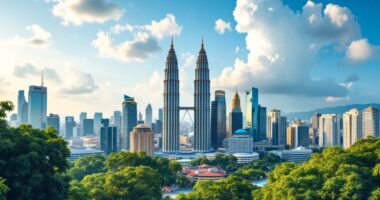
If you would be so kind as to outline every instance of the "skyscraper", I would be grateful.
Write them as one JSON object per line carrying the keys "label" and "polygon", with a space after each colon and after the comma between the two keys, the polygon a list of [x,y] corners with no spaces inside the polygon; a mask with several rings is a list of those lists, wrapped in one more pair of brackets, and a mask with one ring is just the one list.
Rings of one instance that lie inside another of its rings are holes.
{"label": "skyscraper", "polygon": [[74,127],[76,126],[76,122],[74,121],[74,117],[72,116],[66,116],[65,119],[65,137],[68,138],[72,138],[74,135]]}
{"label": "skyscraper", "polygon": [[131,140],[130,151],[133,152],[145,152],[147,155],[152,156],[154,155],[154,136],[149,126],[143,125],[139,125],[135,127],[134,128],[130,135],[130,142]]}
{"label": "skyscraper", "polygon": [[163,110],[164,109],[160,108],[158,110],[158,118],[161,122],[163,119]]}
{"label": "skyscraper", "polygon": [[25,90],[19,90],[18,93],[17,113],[18,119],[18,124],[23,124],[28,123],[28,104],[25,98],[24,91]]}
{"label": "skyscraper", "polygon": [[266,136],[267,130],[266,131],[267,125],[267,111],[266,107],[259,105],[259,110],[258,133],[258,139],[259,141],[266,140]]}
{"label": "skyscraper", "polygon": [[273,145],[277,145],[281,146],[286,144],[286,138],[287,118],[282,116],[281,115],[281,111],[276,109],[273,109],[269,111],[267,121],[267,139],[269,143]]}
{"label": "skyscraper", "polygon": [[100,134],[101,122],[101,121],[103,117],[103,113],[99,112],[95,112],[94,115],[94,130],[96,135],[99,135]]}
{"label": "skyscraper", "polygon": [[91,136],[95,135],[94,128],[94,120],[92,119],[84,119],[83,122],[82,130],[83,132],[83,136]]}
{"label": "skyscraper", "polygon": [[194,93],[194,140],[193,147],[194,151],[201,152],[205,152],[211,150],[211,137],[210,114],[210,85],[209,74],[208,61],[202,38],[201,48],[198,57],[195,70]]}
{"label": "skyscraper", "polygon": [[138,119],[138,121],[143,121],[143,116],[141,112],[139,112]]}
{"label": "skyscraper", "polygon": [[129,138],[130,133],[137,124],[137,104],[134,99],[135,98],[124,95],[124,100],[122,104],[122,128],[121,141],[122,149],[129,150],[130,144],[130,136]]}
{"label": "skyscraper", "polygon": [[85,112],[81,112],[79,118],[79,123],[80,127],[79,125],[80,131],[79,129],[80,135],[81,136],[85,135],[83,133],[83,123],[84,119],[87,119],[87,113]]}
{"label": "skyscraper", "polygon": [[225,92],[221,90],[217,90],[216,92],[215,90],[215,100],[211,102],[211,144],[212,148],[216,149],[222,147],[223,145],[223,141],[226,137],[226,109]]}
{"label": "skyscraper", "polygon": [[319,119],[319,129],[318,127],[319,133],[319,146],[324,147],[339,145],[340,145],[340,118],[338,115],[334,114],[322,114]]}
{"label": "skyscraper", "polygon": [[58,134],[60,131],[60,120],[59,115],[55,114],[49,114],[49,116],[47,118],[47,127],[50,126],[54,127]]}
{"label": "skyscraper", "polygon": [[311,117],[310,121],[311,121],[312,128],[317,129],[319,128],[319,119],[321,115],[321,113],[316,113]]}
{"label": "skyscraper", "polygon": [[117,142],[118,136],[117,131],[117,127],[113,126],[109,126],[109,120],[107,119],[103,119],[101,120],[100,135],[100,144],[101,150],[102,150],[107,154],[109,154],[113,152],[117,152],[118,148],[117,147]]}
{"label": "skyscraper", "polygon": [[152,128],[153,114],[152,108],[151,104],[148,104],[145,110],[145,123],[147,126]]}
{"label": "skyscraper", "polygon": [[287,128],[286,139],[286,144],[292,149],[302,146],[303,147],[309,146],[309,126],[304,123],[300,121],[295,121]]}
{"label": "skyscraper", "polygon": [[343,114],[343,148],[347,148],[354,144],[357,140],[362,138],[362,117],[361,113],[358,109],[354,108]]}
{"label": "skyscraper", "polygon": [[28,123],[32,125],[34,128],[43,129],[41,128],[46,128],[47,122],[47,88],[43,86],[43,80],[41,86],[29,86],[29,90],[28,99],[29,100],[28,107]]}
{"label": "skyscraper", "polygon": [[240,100],[238,92],[236,91],[233,97],[232,102],[232,106],[231,111],[229,114],[229,127],[228,131],[229,137],[239,129],[242,129],[243,127],[243,116],[240,105]]}
{"label": "skyscraper", "polygon": [[170,49],[167,56],[165,68],[164,93],[163,121],[163,143],[162,150],[165,152],[174,152],[179,151],[179,90],[179,85],[178,64],[177,59],[174,48],[173,41],[171,41]]}
{"label": "skyscraper", "polygon": [[259,98],[258,89],[254,87],[250,88],[252,89],[246,91],[246,129],[248,129],[249,133],[253,136],[254,140],[258,140],[259,138],[258,134],[259,130],[259,102],[258,104]]}
{"label": "skyscraper", "polygon": [[373,107],[367,107],[362,113],[362,118],[363,138],[365,138],[369,136],[373,136],[377,137],[380,136],[379,117],[379,111],[377,108]]}

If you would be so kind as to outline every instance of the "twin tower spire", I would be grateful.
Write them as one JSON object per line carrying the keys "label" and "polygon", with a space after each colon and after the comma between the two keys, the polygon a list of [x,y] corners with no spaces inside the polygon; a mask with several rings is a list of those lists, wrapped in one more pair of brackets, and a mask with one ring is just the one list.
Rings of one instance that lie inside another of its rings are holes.
{"label": "twin tower spire", "polygon": [[[194,110],[194,135],[193,150],[197,152],[206,152],[211,150],[211,134],[210,111],[210,84],[208,62],[207,56],[204,47],[203,37],[202,39],[201,46],[198,57],[195,70],[194,91],[194,107],[189,107]],[[179,112],[181,108],[179,102],[180,97],[179,86],[178,63],[174,48],[173,39],[172,39],[169,51],[167,56],[165,69],[164,92],[163,124],[163,152],[179,152],[179,122],[180,124]]]}

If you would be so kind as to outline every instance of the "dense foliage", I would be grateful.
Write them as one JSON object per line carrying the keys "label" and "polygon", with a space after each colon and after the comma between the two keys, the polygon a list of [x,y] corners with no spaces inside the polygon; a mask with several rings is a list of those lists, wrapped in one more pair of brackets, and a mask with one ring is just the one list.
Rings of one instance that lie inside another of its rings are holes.
{"label": "dense foliage", "polygon": [[197,181],[196,185],[194,187],[192,192],[185,195],[180,195],[175,199],[180,200],[211,200],[209,199],[216,200],[235,200],[250,199],[252,191],[257,188],[248,181],[235,176],[230,176],[224,179],[216,181],[204,180]]}
{"label": "dense foliage", "polygon": [[[48,128],[44,130],[33,129],[30,125],[22,125],[16,128],[11,128],[7,126],[4,119],[0,119],[0,176],[6,180],[0,179],[0,196],[6,194],[7,199],[67,199],[69,177],[63,174],[67,171],[69,166],[66,160],[70,153],[67,147],[67,143],[60,137],[53,128]],[[10,111],[14,106],[9,102],[0,102],[0,118],[6,117],[6,111]]]}
{"label": "dense foliage", "polygon": [[74,161],[73,166],[69,171],[69,174],[71,178],[75,180],[80,181],[87,175],[91,175],[91,174],[103,172],[105,171],[105,167],[104,163],[106,159],[103,155],[92,155],[88,156],[82,157]]}
{"label": "dense foliage", "polygon": [[229,173],[237,170],[241,165],[240,166],[237,162],[237,158],[232,155],[226,155],[218,153],[218,154],[215,155],[214,159],[212,159],[210,160],[205,157],[201,157],[191,162],[191,165],[196,166],[200,165],[205,164],[213,166],[218,166],[222,168]]}
{"label": "dense foliage", "polygon": [[327,148],[320,154],[313,154],[312,159],[305,163],[300,165],[292,163],[284,163],[275,168],[269,175],[269,183],[259,190],[254,191],[253,199],[347,199],[380,199],[380,138],[367,138],[357,142],[351,147],[345,150],[340,147],[331,147]]}

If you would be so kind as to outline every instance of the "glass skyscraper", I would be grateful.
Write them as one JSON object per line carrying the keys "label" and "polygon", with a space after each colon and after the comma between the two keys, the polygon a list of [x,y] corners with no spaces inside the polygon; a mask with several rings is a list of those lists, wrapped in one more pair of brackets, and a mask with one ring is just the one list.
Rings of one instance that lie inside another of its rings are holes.
{"label": "glass skyscraper", "polygon": [[66,116],[65,119],[65,137],[67,138],[71,138],[75,135],[73,134],[74,132],[74,127],[76,126],[76,122],[74,121],[74,117],[72,116]]}
{"label": "glass skyscraper", "polygon": [[122,126],[121,143],[122,147],[121,148],[125,150],[129,150],[130,146],[130,133],[137,124],[137,104],[134,99],[135,98],[124,95],[124,100],[122,103]]}
{"label": "glass skyscraper", "polygon": [[28,123],[32,125],[35,128],[41,129],[46,128],[47,124],[47,88],[42,85],[40,86],[35,86],[31,85],[33,86],[29,86],[29,90],[28,99],[29,100],[28,107]]}
{"label": "glass skyscraper", "polygon": [[258,100],[259,102],[258,94],[258,89],[254,87],[250,88],[252,89],[246,91],[246,128],[251,135],[253,136],[254,140],[258,140],[259,136],[259,105]]}
{"label": "glass skyscraper", "polygon": [[60,119],[59,115],[55,114],[50,114],[47,118],[47,126],[51,126],[54,127],[58,134],[60,131]]}
{"label": "glass skyscraper", "polygon": [[18,125],[20,124],[24,124],[28,123],[28,104],[25,98],[24,90],[19,90],[18,93],[17,113],[17,117]]}
{"label": "glass skyscraper", "polygon": [[218,91],[215,91],[215,100],[211,102],[211,144],[212,148],[216,149],[222,147],[223,145],[223,141],[226,137],[226,106],[225,95],[225,91],[220,90],[216,90]]}
{"label": "glass skyscraper", "polygon": [[231,111],[229,115],[229,130],[228,128],[229,137],[231,137],[233,133],[238,130],[243,128],[243,116],[240,105],[240,98],[238,92],[236,91],[232,100],[232,106]]}
{"label": "glass skyscraper", "polygon": [[153,112],[151,104],[148,104],[145,110],[145,125],[147,125],[147,126],[152,128],[153,114]]}

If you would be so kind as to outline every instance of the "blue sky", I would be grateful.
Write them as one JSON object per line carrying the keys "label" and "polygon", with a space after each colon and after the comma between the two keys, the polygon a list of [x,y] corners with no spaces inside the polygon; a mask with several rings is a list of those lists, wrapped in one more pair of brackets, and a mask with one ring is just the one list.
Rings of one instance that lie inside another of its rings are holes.
{"label": "blue sky", "polygon": [[348,1],[255,0],[224,1],[208,0],[178,1],[150,0],[128,1],[96,0],[31,0],[29,1],[0,1],[0,8],[0,71],[0,98],[16,101],[17,90],[22,89],[26,90],[29,84],[39,84],[40,80],[39,71],[44,70],[49,93],[48,112],[76,116],[82,111],[93,112],[101,111],[108,115],[114,110],[120,110],[123,93],[137,98],[141,112],[148,103],[152,103],[154,111],[162,105],[162,87],[164,63],[172,34],[181,71],[181,105],[191,105],[195,62],[201,39],[203,36],[209,61],[212,90],[223,89],[227,92],[227,107],[230,107],[231,93],[237,88],[244,100],[244,90],[252,86],[258,87],[260,91],[260,103],[270,108],[278,108],[286,112],[314,109],[320,107],[359,103],[379,102],[378,84],[380,45],[379,3],[374,0],[369,0],[364,3],[358,0]]}

